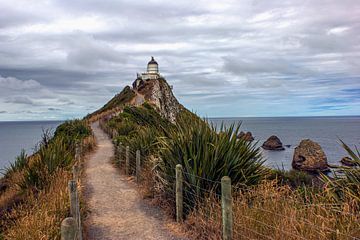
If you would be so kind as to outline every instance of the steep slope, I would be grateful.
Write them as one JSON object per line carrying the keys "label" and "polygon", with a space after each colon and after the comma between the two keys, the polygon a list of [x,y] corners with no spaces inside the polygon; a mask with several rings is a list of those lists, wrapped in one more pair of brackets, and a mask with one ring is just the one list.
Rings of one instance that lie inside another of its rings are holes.
{"label": "steep slope", "polygon": [[116,95],[107,103],[100,109],[91,114],[86,117],[88,118],[92,118],[99,115],[109,115],[117,112],[121,108],[127,105],[137,106],[141,105],[145,102],[152,104],[161,116],[173,123],[175,123],[178,116],[181,110],[186,110],[178,101],[175,97],[170,86],[164,78],[160,78],[156,79],[152,79],[146,80],[136,79],[132,85],[133,87],[126,86],[120,93]]}

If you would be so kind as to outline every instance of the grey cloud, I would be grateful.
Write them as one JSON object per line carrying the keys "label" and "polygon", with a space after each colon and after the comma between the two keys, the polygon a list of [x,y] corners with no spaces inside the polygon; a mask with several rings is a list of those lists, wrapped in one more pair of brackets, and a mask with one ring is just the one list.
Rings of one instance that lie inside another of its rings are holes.
{"label": "grey cloud", "polygon": [[62,109],[58,108],[49,107],[48,109],[47,107],[47,110],[52,111],[59,111]]}
{"label": "grey cloud", "polygon": [[[358,93],[343,91],[347,89],[358,89],[360,57],[360,7],[356,0],[345,0],[341,2],[335,0],[305,1],[258,1],[246,0],[239,4],[233,0],[215,1],[211,0],[187,1],[132,1],[128,0],[114,1],[86,0],[74,1],[38,1],[29,9],[15,7],[20,3],[15,0],[13,4],[0,3],[0,8],[6,10],[0,18],[0,76],[0,109],[16,108],[20,111],[25,111],[24,106],[4,101],[14,101],[33,102],[32,117],[40,114],[60,117],[80,116],[101,106],[125,85],[131,84],[137,72],[144,71],[149,57],[153,54],[159,62],[161,72],[174,87],[175,93],[186,106],[203,114],[224,114],[230,110],[233,114],[264,115],[269,111],[269,104],[279,104],[277,114],[287,115],[295,112],[290,106],[299,103],[299,114],[314,111],[312,107],[320,99],[342,98],[346,100]],[[345,107],[334,111],[344,114],[350,113],[349,108]],[[337,103],[322,102],[325,107]],[[360,109],[352,104],[353,112]],[[243,99],[252,99],[245,103]]]}
{"label": "grey cloud", "polygon": [[259,58],[255,59],[249,58],[244,58],[244,59],[236,57],[224,57],[224,70],[236,74],[250,74],[273,73],[286,73],[291,74],[303,72],[298,66],[294,66],[291,62],[281,59],[268,58],[268,59],[263,58],[263,59]]}
{"label": "grey cloud", "polygon": [[15,97],[10,97],[5,100],[5,103],[9,103],[22,104],[31,105],[35,105],[34,101],[28,97],[24,96],[13,96]]}

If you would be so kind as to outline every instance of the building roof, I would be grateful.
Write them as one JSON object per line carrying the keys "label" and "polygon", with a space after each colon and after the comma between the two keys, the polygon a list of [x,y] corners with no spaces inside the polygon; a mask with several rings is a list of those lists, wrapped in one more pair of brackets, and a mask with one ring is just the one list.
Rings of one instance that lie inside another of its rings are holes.
{"label": "building roof", "polygon": [[150,62],[149,60],[148,64],[158,64],[154,59],[154,57],[152,55]]}

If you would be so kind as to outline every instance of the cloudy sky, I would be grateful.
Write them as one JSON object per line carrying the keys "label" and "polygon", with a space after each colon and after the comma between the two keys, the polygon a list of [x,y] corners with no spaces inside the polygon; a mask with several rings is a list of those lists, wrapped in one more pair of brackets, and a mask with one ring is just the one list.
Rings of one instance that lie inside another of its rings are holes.
{"label": "cloudy sky", "polygon": [[176,97],[188,108],[203,116],[214,117],[251,116],[299,116],[360,115],[360,4],[358,0],[296,0],[292,1],[218,0],[145,1],[131,0],[50,0],[42,1],[14,0],[10,1],[0,0],[0,120],[65,119],[80,117],[99,108],[126,85],[132,84],[137,72],[143,72],[152,54],[158,62],[161,72],[173,87]]}

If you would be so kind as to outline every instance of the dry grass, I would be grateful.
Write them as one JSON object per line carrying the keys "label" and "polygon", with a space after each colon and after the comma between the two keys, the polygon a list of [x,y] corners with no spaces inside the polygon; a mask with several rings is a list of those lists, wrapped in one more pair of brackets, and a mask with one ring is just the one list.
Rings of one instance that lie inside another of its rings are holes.
{"label": "dry grass", "polygon": [[60,224],[63,219],[68,216],[69,210],[69,199],[67,189],[68,180],[71,180],[71,175],[65,171],[60,170],[53,176],[52,183],[48,188],[36,193],[28,192],[26,196],[26,202],[14,207],[11,212],[6,215],[4,220],[8,224],[6,229],[3,234],[4,239],[60,239]]}
{"label": "dry grass", "polygon": [[[43,176],[46,181],[45,188],[40,190],[33,187],[25,188],[20,187],[25,175],[24,170],[13,171],[7,178],[10,187],[4,192],[0,194],[0,239],[60,239],[60,230],[61,222],[65,217],[69,216],[69,206],[68,183],[72,176],[70,167],[56,169],[54,173]],[[92,150],[96,144],[95,139],[92,135],[82,139],[82,153],[83,155]],[[37,153],[28,157],[29,167],[40,157]],[[82,157],[80,162],[74,162],[74,164],[82,165]],[[80,185],[79,190],[82,190]]]}
{"label": "dry grass", "polygon": [[[286,186],[279,187],[273,182],[265,182],[247,191],[238,191],[238,193],[234,198],[233,206],[234,228],[234,239],[288,239],[292,240],[303,239],[352,239],[360,237],[360,217],[356,211],[357,206],[350,202],[346,202],[340,205],[327,196],[326,192],[315,194],[308,194],[304,199],[304,193],[292,190]],[[190,230],[191,236],[196,239],[221,239],[221,205],[216,196],[212,195],[211,197],[205,198],[198,208],[190,213],[185,223]]]}

